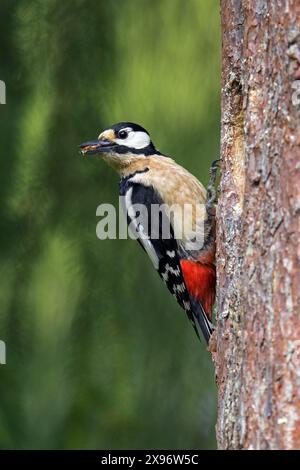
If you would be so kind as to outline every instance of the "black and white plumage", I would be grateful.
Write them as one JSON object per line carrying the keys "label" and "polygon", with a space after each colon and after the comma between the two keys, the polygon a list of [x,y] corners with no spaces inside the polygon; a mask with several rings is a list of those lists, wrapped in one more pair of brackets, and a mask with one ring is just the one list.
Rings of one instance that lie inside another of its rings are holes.
{"label": "black and white plumage", "polygon": [[[160,206],[164,203],[153,187],[134,182],[135,173],[122,178],[120,182],[120,196],[124,196],[126,205],[123,209],[125,213],[129,227],[134,227],[136,231],[137,240],[148,255],[158,273],[170,292],[176,299],[179,304],[185,311],[198,337],[199,335],[195,319],[200,325],[207,342],[212,332],[212,327],[200,304],[200,309],[191,299],[185,283],[181,268],[178,254],[179,252],[177,241],[174,237],[174,232],[168,216],[164,210],[161,211],[161,218],[159,221],[158,226],[153,229],[153,222],[150,217],[141,220],[142,213],[137,214],[133,209],[134,207],[143,206],[147,208],[147,215],[151,214],[151,205],[155,204]],[[170,239],[162,238],[162,227],[167,225],[168,223],[170,227]],[[139,222],[135,224],[135,220],[138,215]],[[151,231],[153,235],[151,238]]]}
{"label": "black and white plumage", "polygon": [[[213,257],[214,243],[212,235],[212,225],[207,223],[208,219],[205,209],[206,192],[198,180],[168,157],[164,156],[156,150],[147,131],[136,124],[122,122],[102,132],[97,141],[88,142],[81,145],[82,154],[91,154],[100,153],[105,161],[118,171],[121,177],[119,188],[129,228],[148,255],[158,273],[170,292],[185,311],[199,337],[197,325],[199,325],[207,342],[212,332],[213,328],[209,318],[211,311],[205,311],[201,301],[202,297],[209,307],[214,298],[214,267],[211,261]],[[194,204],[204,204],[204,209],[194,224],[198,229],[203,231],[204,242],[202,248],[197,252],[189,250],[189,234],[184,234],[182,239],[177,239],[174,234],[176,227],[176,212],[172,221],[164,205],[170,206],[174,203],[181,206],[187,202]],[[160,206],[159,217],[154,220],[151,214],[153,206]],[[205,282],[211,290],[207,299],[203,296],[202,292],[205,288]],[[169,230],[169,236],[165,237],[163,231],[167,226]],[[204,285],[197,285],[198,279]],[[201,262],[202,257],[205,262]]]}

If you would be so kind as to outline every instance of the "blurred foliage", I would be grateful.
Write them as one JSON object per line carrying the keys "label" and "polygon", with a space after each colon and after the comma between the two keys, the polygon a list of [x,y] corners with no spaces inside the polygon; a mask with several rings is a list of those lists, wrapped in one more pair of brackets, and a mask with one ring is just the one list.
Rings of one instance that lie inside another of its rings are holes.
{"label": "blurred foliage", "polygon": [[0,448],[188,448],[211,448],[215,447],[214,426],[216,415],[214,372],[205,345],[198,342],[183,312],[166,290],[140,247],[133,240],[99,241],[95,236],[96,208],[100,202],[118,202],[118,176],[98,159],[83,160],[78,155],[77,144],[96,137],[101,129],[121,120],[134,121],[146,127],[160,151],[171,155],[207,184],[209,163],[218,156],[219,134],[219,2],[215,0],[56,0],[1,0],[1,24],[0,77],[7,85],[7,105],[1,106],[0,239],[1,244],[0,337],[7,344],[7,364],[0,367]]}

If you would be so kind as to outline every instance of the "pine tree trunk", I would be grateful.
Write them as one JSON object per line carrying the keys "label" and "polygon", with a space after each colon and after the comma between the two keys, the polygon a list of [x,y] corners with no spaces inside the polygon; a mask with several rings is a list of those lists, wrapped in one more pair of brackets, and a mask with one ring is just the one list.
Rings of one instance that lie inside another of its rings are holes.
{"label": "pine tree trunk", "polygon": [[217,216],[218,223],[217,246],[218,300],[216,371],[218,387],[218,411],[217,434],[218,446],[222,449],[300,449],[300,245],[299,241],[300,219],[300,93],[300,0],[263,1],[259,0],[222,0],[221,5],[222,29],[222,128],[221,143],[222,165],[221,188]]}

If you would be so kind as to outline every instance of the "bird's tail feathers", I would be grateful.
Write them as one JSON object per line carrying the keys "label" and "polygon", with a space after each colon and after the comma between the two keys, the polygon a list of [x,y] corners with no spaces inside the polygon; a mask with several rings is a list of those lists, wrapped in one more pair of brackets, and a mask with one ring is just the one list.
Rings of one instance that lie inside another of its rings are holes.
{"label": "bird's tail feathers", "polygon": [[197,320],[197,324],[198,324],[207,343],[208,344],[211,336],[215,328],[208,318],[208,317],[201,303],[197,302],[192,299],[191,300],[192,306],[195,319]]}

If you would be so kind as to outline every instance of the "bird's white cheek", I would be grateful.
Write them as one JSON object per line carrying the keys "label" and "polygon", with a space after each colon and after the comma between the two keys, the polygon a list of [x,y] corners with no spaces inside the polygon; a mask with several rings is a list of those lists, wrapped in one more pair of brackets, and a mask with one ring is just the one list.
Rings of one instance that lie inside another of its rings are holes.
{"label": "bird's white cheek", "polygon": [[147,147],[150,143],[150,138],[148,134],[144,132],[140,131],[136,131],[138,132],[131,132],[126,139],[116,139],[115,142],[119,145],[121,145],[137,149],[141,149]]}

